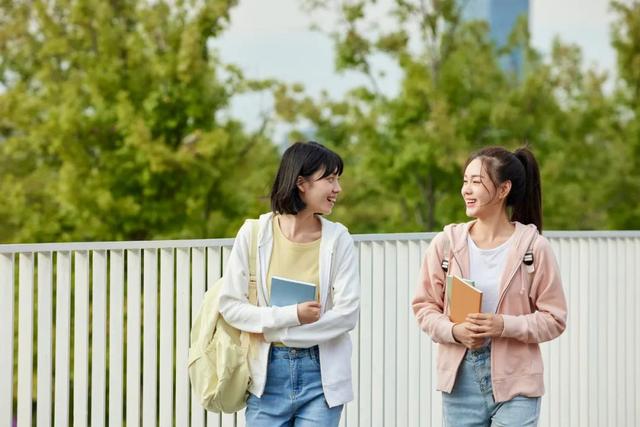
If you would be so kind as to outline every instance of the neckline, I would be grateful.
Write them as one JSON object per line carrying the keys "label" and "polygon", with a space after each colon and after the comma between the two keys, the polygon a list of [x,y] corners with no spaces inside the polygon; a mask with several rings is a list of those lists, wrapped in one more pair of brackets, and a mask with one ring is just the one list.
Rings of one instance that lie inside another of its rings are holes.
{"label": "neckline", "polygon": [[515,231],[506,241],[495,247],[491,248],[480,248],[473,239],[470,234],[467,235],[469,244],[473,246],[474,249],[478,251],[483,253],[487,253],[498,252],[509,246],[514,237]]}
{"label": "neckline", "polygon": [[297,242],[293,241],[286,237],[281,229],[278,215],[274,215],[273,218],[273,223],[272,221],[274,231],[286,242],[292,245],[299,247],[311,247],[318,244],[322,238],[322,231],[320,238],[309,242]]}

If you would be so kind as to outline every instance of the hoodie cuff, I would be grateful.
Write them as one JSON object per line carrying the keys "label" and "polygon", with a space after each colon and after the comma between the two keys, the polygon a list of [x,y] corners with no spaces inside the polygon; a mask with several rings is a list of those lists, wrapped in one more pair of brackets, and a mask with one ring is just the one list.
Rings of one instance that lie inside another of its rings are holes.
{"label": "hoodie cuff", "polygon": [[264,329],[263,334],[266,342],[282,342],[281,336],[282,334],[286,329],[285,328],[281,328],[279,329]]}
{"label": "hoodie cuff", "polygon": [[297,312],[297,305],[288,305],[290,306],[278,307],[272,307],[272,310],[275,321],[273,324],[273,328],[285,328],[300,325]]}
{"label": "hoodie cuff", "polygon": [[503,330],[501,336],[503,338],[520,338],[523,334],[526,335],[526,321],[523,317],[519,316],[510,315],[502,314],[503,320]]}
{"label": "hoodie cuff", "polygon": [[448,343],[461,344],[457,341],[456,341],[453,335],[453,328],[456,324],[452,322],[448,321],[443,329],[442,337],[444,342]]}

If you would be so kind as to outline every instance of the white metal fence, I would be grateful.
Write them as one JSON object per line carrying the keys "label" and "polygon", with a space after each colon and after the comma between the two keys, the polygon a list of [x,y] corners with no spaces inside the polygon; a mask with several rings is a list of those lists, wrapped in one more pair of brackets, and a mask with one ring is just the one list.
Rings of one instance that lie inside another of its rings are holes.
{"label": "white metal fence", "polygon": [[[129,427],[182,426],[206,427],[244,425],[244,416],[208,414],[191,397],[186,368],[190,323],[208,285],[220,276],[232,239],[209,240],[18,245],[0,245],[0,427],[21,426],[125,426]],[[568,329],[560,338],[543,346],[547,392],[543,401],[541,421],[542,426],[640,426],[640,328],[637,321],[640,310],[640,232],[548,232],[561,267],[569,308]],[[432,234],[409,234],[356,236],[361,268],[362,304],[359,326],[353,331],[354,348],[353,367],[356,398],[343,412],[342,426],[441,426],[441,395],[434,391],[434,345],[417,327],[410,308],[421,260]]]}

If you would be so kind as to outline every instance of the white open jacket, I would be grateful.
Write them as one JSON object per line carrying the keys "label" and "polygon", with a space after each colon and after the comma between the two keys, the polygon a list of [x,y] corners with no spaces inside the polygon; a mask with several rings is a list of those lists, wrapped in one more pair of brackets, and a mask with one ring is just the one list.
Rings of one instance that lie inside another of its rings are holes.
{"label": "white open jacket", "polygon": [[358,267],[353,240],[344,226],[321,218],[322,226],[319,261],[321,317],[315,323],[301,325],[298,320],[296,306],[269,307],[266,283],[266,277],[273,245],[272,223],[273,213],[260,215],[258,229],[256,271],[258,306],[250,304],[248,298],[249,267],[248,262],[251,226],[248,222],[242,226],[237,235],[224,272],[224,280],[220,295],[220,311],[227,322],[240,330],[255,333],[263,333],[267,342],[253,339],[249,360],[251,375],[250,392],[259,397],[263,394],[266,378],[270,342],[281,342],[288,346],[306,348],[318,345],[319,349],[323,389],[328,405],[332,407],[351,401],[353,397],[351,374],[351,362],[352,344],[348,332],[354,328],[358,320],[360,295]]}

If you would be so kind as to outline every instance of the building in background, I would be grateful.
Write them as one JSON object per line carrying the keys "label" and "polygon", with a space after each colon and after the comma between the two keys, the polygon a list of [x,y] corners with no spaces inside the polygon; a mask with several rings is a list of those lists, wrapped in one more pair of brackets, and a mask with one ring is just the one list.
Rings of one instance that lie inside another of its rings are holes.
{"label": "building in background", "polygon": [[[510,35],[519,18],[523,16],[528,20],[529,14],[529,0],[458,0],[461,10],[461,14],[464,20],[484,20],[489,24],[491,37],[498,47],[503,46],[507,44]],[[523,48],[515,48],[507,55],[502,55],[499,62],[504,70],[512,71],[519,76],[523,73],[523,63],[524,55]]]}

